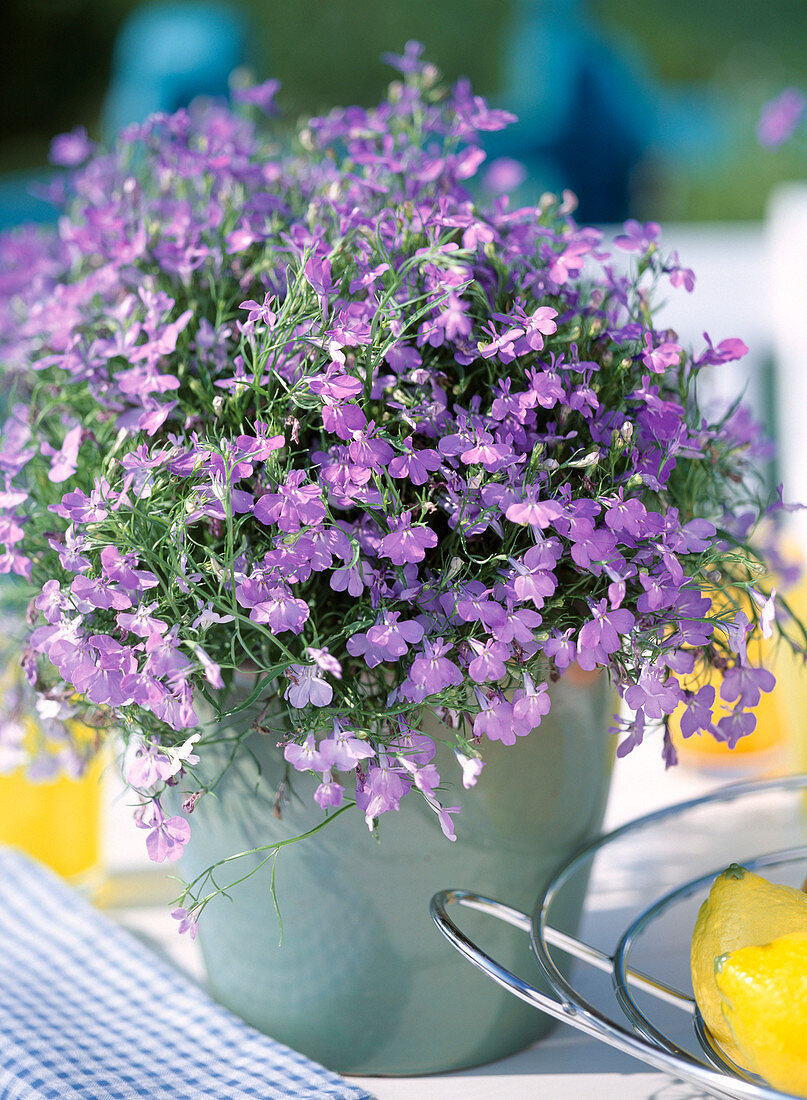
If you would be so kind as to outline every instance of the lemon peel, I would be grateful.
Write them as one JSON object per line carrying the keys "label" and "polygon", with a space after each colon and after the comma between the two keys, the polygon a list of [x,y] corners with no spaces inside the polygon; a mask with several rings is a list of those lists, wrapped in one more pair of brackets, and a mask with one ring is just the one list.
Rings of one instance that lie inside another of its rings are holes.
{"label": "lemon peel", "polygon": [[723,1013],[723,997],[716,981],[715,960],[740,948],[761,946],[791,933],[807,933],[807,895],[792,887],[774,884],[738,864],[733,864],[715,878],[708,897],[700,908],[693,933],[691,948],[691,964],[693,991],[698,1008],[712,1037],[733,1060],[745,1068],[752,1068],[744,1051],[738,1043]]}
{"label": "lemon peel", "polygon": [[784,935],[765,945],[743,947],[720,956],[715,961],[715,979],[722,998],[722,1012],[736,1045],[742,1052],[748,1066],[777,1089],[798,1096],[807,1097],[807,931]]}

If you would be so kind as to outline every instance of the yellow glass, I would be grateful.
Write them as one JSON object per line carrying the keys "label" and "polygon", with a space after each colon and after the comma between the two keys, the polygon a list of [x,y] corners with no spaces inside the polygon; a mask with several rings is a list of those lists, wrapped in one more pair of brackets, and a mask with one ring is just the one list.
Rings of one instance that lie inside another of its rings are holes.
{"label": "yellow glass", "polygon": [[[804,659],[782,649],[773,668],[777,678],[776,690],[787,732],[788,761],[792,771],[807,772],[807,666]],[[796,587],[787,592],[788,603],[801,621],[807,624],[807,576]]]}
{"label": "yellow glass", "polygon": [[[732,750],[725,742],[718,741],[709,733],[697,733],[685,739],[680,731],[680,721],[686,706],[682,703],[670,717],[670,730],[681,764],[708,769],[729,769],[751,774],[775,774],[787,770],[787,734],[788,722],[784,707],[784,696],[786,691],[780,678],[779,666],[787,662],[789,654],[781,646],[778,650],[773,640],[765,640],[756,630],[748,640],[747,651],[750,664],[763,666],[771,670],[778,679],[772,692],[761,694],[759,705],[751,709],[757,719],[757,724],[752,733],[740,739]],[[679,677],[682,687],[694,690],[708,683],[715,688],[718,717],[719,713],[721,674],[712,670],[706,676],[702,673]]]}
{"label": "yellow glass", "polygon": [[[685,739],[680,732],[680,719],[685,708],[682,703],[671,717],[670,729],[681,762],[696,767],[734,770],[757,775],[780,774],[793,771],[807,771],[807,665],[775,631],[770,639],[764,639],[757,628],[748,638],[747,651],[750,664],[770,669],[776,677],[776,685],[770,693],[762,693],[758,707],[751,708],[757,719],[757,726],[750,735],[741,738],[733,750],[704,732]],[[807,574],[801,583],[783,590],[787,603],[801,620],[807,622]],[[721,675],[712,671],[708,676],[679,677],[683,687],[696,689],[706,682],[714,686],[718,703]],[[802,558],[791,545],[784,547],[793,561]],[[783,619],[783,611],[779,606],[777,616]]]}
{"label": "yellow glass", "polygon": [[0,841],[25,851],[63,875],[72,878],[90,876],[99,869],[101,852],[101,780],[104,764],[97,757],[79,780],[64,775],[50,781],[38,782],[29,780],[22,769],[8,775],[0,775]]}

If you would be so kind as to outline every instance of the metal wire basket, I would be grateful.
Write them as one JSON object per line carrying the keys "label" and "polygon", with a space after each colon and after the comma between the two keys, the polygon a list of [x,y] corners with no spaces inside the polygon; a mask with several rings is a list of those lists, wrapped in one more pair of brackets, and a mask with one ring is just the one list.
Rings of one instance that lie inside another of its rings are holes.
{"label": "metal wire basket", "polygon": [[[710,1095],[748,1100],[781,1100],[784,1095],[732,1062],[712,1041],[691,995],[689,942],[697,910],[715,877],[734,861],[772,880],[799,887],[807,874],[807,774],[773,780],[730,784],[710,794],[658,810],[599,837],[558,868],[541,890],[532,916],[469,890],[443,890],[432,899],[431,914],[439,930],[463,956],[495,981],[532,1006],[679,1079],[691,1082]],[[549,995],[501,966],[465,935],[447,913],[453,905],[478,910],[516,927],[530,936],[535,957],[554,995]],[[599,908],[588,910],[581,935],[552,926],[553,909],[564,891],[571,888],[580,875],[589,882],[589,897],[598,898]]]}

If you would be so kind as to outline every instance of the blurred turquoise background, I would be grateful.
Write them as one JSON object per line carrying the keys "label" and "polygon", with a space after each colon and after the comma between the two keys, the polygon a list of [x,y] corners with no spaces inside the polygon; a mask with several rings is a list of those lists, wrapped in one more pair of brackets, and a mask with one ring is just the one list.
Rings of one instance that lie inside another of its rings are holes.
{"label": "blurred turquoise background", "polygon": [[[496,103],[540,94],[532,121],[546,133],[554,126],[568,135],[569,88],[562,87],[580,58],[580,43],[605,66],[614,65],[611,77],[589,73],[577,96],[595,104],[614,93],[625,106],[630,149],[640,149],[627,182],[628,213],[660,220],[755,220],[763,216],[766,198],[774,183],[803,175],[800,153],[787,148],[772,153],[757,148],[754,131],[760,105],[787,84],[807,85],[807,3],[803,0],[678,0],[580,0],[408,0],[394,4],[371,0],[232,0],[228,6],[245,29],[244,59],[258,80],[276,76],[283,83],[279,103],[289,117],[321,111],[333,104],[376,102],[391,75],[379,57],[385,50],[400,52],[408,38],[423,40],[428,55],[451,80],[467,74],[476,90]],[[0,172],[38,168],[44,163],[51,135],[83,123],[94,137],[100,131],[104,99],[113,77],[113,48],[125,20],[141,5],[132,0],[5,0],[0,22]],[[525,52],[525,22],[544,27],[543,51]],[[595,144],[577,148],[578,161],[605,159]],[[547,173],[547,183],[575,186],[562,170]],[[589,136],[597,136],[602,126],[584,114],[581,125]]]}

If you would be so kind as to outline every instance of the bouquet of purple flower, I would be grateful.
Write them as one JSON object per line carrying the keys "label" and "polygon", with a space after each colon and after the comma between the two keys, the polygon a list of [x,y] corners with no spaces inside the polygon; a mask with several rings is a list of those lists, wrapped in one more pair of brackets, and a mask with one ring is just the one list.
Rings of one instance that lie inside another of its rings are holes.
{"label": "bouquet of purple flower", "polygon": [[[449,94],[413,44],[393,62],[402,75],[377,109],[349,108],[306,123],[288,151],[266,135],[275,85],[237,92],[233,109],[211,103],[130,127],[110,152],[97,149],[79,132],[57,143],[64,213],[53,231],[21,230],[4,237],[0,332],[9,410],[2,433],[1,569],[23,578],[33,588],[23,666],[30,682],[51,701],[51,721],[80,701],[93,725],[121,729],[127,744],[124,768],[154,860],[177,859],[191,831],[186,818],[206,789],[195,782],[194,764],[218,741],[236,759],[243,734],[229,731],[227,717],[263,702],[257,725],[281,745],[289,769],[317,774],[316,801],[330,817],[354,803],[370,828],[405,797],[426,799],[448,839],[456,837],[451,807],[441,804],[433,741],[421,732],[426,711],[445,719],[466,787],[475,784],[490,740],[511,744],[537,727],[550,708],[550,684],[571,666],[607,669],[632,715],[614,721],[621,754],[641,742],[645,728],[683,706],[682,728],[734,743],[754,727],[752,708],[773,677],[748,663],[744,641],[753,624],[771,625],[774,597],[760,586],[765,566],[747,540],[769,508],[752,465],[759,431],[739,405],[711,417],[697,406],[698,378],[747,350],[738,338],[711,343],[693,355],[653,323],[651,300],[660,280],[691,290],[693,273],[661,255],[658,225],[629,222],[615,241],[619,264],[603,248],[601,232],[574,224],[572,197],[545,196],[538,207],[512,209],[504,196],[481,208],[474,178],[484,158],[479,135],[509,122],[460,82]],[[165,789],[180,784],[186,816],[165,809]],[[704,687],[684,690],[677,677],[703,668]],[[724,671],[719,703],[706,679],[712,667]],[[251,687],[237,696],[229,688],[245,670]],[[201,704],[220,715],[210,728],[200,724]]]}

